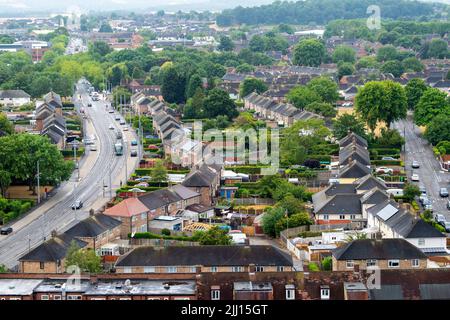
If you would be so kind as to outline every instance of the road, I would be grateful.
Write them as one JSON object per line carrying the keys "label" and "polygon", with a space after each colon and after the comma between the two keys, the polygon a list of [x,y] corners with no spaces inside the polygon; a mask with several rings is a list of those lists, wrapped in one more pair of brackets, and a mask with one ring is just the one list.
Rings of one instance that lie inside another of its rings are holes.
{"label": "road", "polygon": [[[427,191],[428,196],[432,203],[434,213],[443,213],[448,221],[450,221],[450,211],[446,207],[446,202],[449,198],[441,198],[439,194],[440,187],[450,187],[450,173],[442,171],[439,161],[435,157],[430,144],[421,136],[419,128],[413,124],[413,123],[409,114],[408,119],[399,121],[393,125],[405,138],[406,143],[405,162],[406,170],[409,181],[413,172],[418,174],[420,181],[416,184],[425,186]],[[419,162],[420,168],[416,169],[412,169],[412,163],[414,160]]]}
{"label": "road", "polygon": [[[119,122],[114,120],[114,115],[107,112],[105,105],[110,105],[106,100],[95,101],[91,100],[86,90],[86,86],[78,83],[75,98],[81,95],[81,99],[73,99],[78,110],[82,105],[87,115],[87,125],[88,135],[96,135],[97,151],[87,151],[86,159],[80,163],[80,172],[74,171],[69,181],[62,183],[55,195],[23,218],[19,220],[12,225],[14,232],[7,236],[0,236],[0,263],[10,268],[16,267],[21,256],[50,238],[52,230],[61,233],[89,215],[89,209],[99,210],[109,199],[110,195],[114,196],[114,190],[131,175],[138,163],[138,157],[130,157],[130,141],[136,139],[135,133],[131,131],[123,131],[123,141],[126,147],[123,156],[115,156],[113,145],[116,141],[114,131],[108,128],[112,123],[116,129],[121,129]],[[71,206],[75,199],[81,199],[85,205],[79,210],[72,210]],[[92,107],[87,107],[88,102],[92,102]],[[104,190],[104,185],[108,187]]]}

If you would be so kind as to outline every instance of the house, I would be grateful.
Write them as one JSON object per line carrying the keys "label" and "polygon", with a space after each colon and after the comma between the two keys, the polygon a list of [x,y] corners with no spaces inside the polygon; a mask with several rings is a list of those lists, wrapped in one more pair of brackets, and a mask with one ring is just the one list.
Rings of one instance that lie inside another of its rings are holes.
{"label": "house", "polygon": [[355,144],[360,147],[365,148],[369,147],[368,146],[367,140],[365,139],[353,132],[349,132],[345,137],[340,140],[339,139],[339,144],[340,148],[344,148],[351,144]]}
{"label": "house", "polygon": [[31,102],[31,96],[24,91],[22,90],[0,90],[0,105],[18,107],[23,105],[28,104]]}
{"label": "house", "polygon": [[214,208],[210,206],[205,206],[201,204],[193,204],[186,207],[182,214],[182,217],[191,221],[195,222],[199,222],[200,219],[209,219],[213,217],[214,215]]}
{"label": "house", "polygon": [[200,204],[207,206],[210,206],[214,204],[220,185],[222,166],[218,165],[208,165],[203,163],[199,165],[194,166],[193,168],[182,183],[182,185],[200,194]]}
{"label": "house", "polygon": [[52,91],[43,96],[44,101],[36,103],[35,117],[36,123],[35,129],[42,135],[48,136],[51,141],[61,149],[65,148],[67,132],[65,118],[63,117],[62,106],[63,108],[61,97]]}
{"label": "house", "polygon": [[339,152],[339,164],[340,166],[344,166],[348,164],[354,160],[358,161],[361,164],[366,166],[370,166],[371,162],[370,163],[370,158],[369,151],[365,148],[352,143],[342,148]]}
{"label": "house", "polygon": [[140,247],[136,248],[120,258],[115,265],[116,273],[195,273],[193,274],[216,272],[248,272],[252,269],[257,272],[285,272],[292,271],[293,263],[291,257],[274,246],[267,245],[245,246],[225,246],[220,245],[214,246],[166,247],[162,249],[157,249],[153,247]]}
{"label": "house", "polygon": [[427,255],[448,255],[446,248],[446,236],[430,225],[421,219],[414,216],[394,201],[388,199],[372,207],[367,210],[368,218],[368,228],[383,238],[400,238],[406,240],[418,248]]}
{"label": "house", "polygon": [[362,164],[355,160],[350,161],[352,162],[349,161],[347,165],[343,167],[339,170],[339,174],[338,176],[340,183],[350,183],[371,173],[371,169],[367,166]]}
{"label": "house", "polygon": [[150,232],[160,233],[163,229],[166,229],[172,231],[182,231],[183,229],[184,222],[182,218],[174,216],[158,216],[150,221],[148,225]]}
{"label": "house", "polygon": [[332,253],[332,257],[333,271],[364,270],[371,267],[377,267],[382,270],[397,269],[423,269],[427,268],[427,256],[419,249],[404,239],[383,239],[379,240],[369,239],[355,240],[339,248],[335,249]]}

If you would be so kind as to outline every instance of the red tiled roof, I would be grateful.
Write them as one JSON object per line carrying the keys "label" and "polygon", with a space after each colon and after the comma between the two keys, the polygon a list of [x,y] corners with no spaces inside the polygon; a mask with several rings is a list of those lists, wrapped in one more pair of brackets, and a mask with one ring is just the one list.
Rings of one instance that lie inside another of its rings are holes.
{"label": "red tiled roof", "polygon": [[110,208],[106,209],[104,213],[105,215],[123,217],[129,217],[137,215],[145,212],[149,210],[148,209],[139,199],[135,198],[129,198],[124,200],[116,205]]}

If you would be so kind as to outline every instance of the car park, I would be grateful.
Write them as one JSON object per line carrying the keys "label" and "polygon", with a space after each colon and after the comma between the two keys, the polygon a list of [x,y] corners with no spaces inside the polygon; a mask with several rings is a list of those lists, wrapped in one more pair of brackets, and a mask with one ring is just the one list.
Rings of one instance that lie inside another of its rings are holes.
{"label": "car park", "polygon": [[416,181],[417,183],[420,179],[419,180],[419,175],[415,173],[415,175],[414,173],[411,177],[411,181]]}
{"label": "car park", "polygon": [[12,227],[4,227],[0,229],[0,234],[3,235],[7,235],[13,232],[13,231]]}
{"label": "car park", "polygon": [[419,168],[420,166],[419,162],[417,161],[413,161],[412,164],[412,168]]}
{"label": "car park", "polygon": [[441,197],[448,197],[449,195],[447,188],[440,188],[440,192],[439,193]]}

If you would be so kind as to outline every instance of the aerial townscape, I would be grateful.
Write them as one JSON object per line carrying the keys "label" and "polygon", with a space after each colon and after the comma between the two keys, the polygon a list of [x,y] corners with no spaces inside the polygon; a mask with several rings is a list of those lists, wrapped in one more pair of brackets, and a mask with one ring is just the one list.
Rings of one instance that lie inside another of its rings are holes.
{"label": "aerial townscape", "polygon": [[219,300],[318,300],[450,300],[450,3],[444,1],[384,0],[224,1],[175,1],[170,3],[134,0],[126,1],[103,0],[89,7],[88,2],[78,1],[65,5],[55,1],[0,1],[0,300]]}

